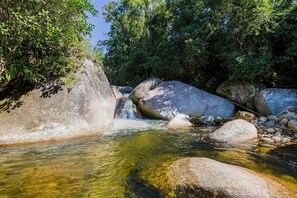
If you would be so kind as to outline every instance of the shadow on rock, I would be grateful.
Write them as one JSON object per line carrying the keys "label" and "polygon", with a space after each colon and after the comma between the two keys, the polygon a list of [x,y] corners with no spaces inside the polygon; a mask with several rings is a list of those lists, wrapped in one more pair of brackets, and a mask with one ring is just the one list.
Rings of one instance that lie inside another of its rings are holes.
{"label": "shadow on rock", "polygon": [[7,112],[9,113],[10,111],[20,107],[23,103],[23,102],[21,99],[22,96],[26,94],[33,89],[32,88],[32,87],[28,85],[28,84],[18,80],[17,80],[12,83],[2,92],[0,92],[0,112],[3,111]]}
{"label": "shadow on rock", "polygon": [[45,85],[41,87],[41,97],[44,98],[50,98],[51,96],[52,95],[57,94],[59,91],[63,91],[62,87],[62,83],[57,80],[50,82]]}

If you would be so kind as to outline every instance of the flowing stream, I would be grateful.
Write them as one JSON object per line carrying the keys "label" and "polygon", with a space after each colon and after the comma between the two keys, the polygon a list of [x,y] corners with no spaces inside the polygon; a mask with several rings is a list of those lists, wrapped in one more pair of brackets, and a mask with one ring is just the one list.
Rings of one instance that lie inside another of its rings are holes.
{"label": "flowing stream", "polygon": [[116,120],[115,129],[100,136],[63,142],[4,147],[0,147],[0,197],[51,197],[101,197],[105,198],[124,197],[145,197],[150,198],[167,196],[154,185],[163,179],[162,167],[179,158],[193,156],[213,158],[220,161],[245,167],[274,178],[281,182],[288,188],[294,191],[297,187],[296,146],[288,148],[288,152],[294,153],[287,158],[282,158],[284,152],[280,151],[280,155],[269,147],[261,147],[257,145],[247,145],[235,148],[224,148],[216,147],[200,140],[200,136],[210,128],[197,128],[192,130],[178,131],[166,130],[162,128],[163,123],[155,121],[125,120]]}

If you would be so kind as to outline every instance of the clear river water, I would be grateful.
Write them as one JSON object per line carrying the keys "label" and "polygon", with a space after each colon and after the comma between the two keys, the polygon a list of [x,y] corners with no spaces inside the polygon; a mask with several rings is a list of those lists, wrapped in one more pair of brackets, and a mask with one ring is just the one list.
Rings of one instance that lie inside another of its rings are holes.
{"label": "clear river water", "polygon": [[297,196],[297,164],[296,157],[297,149],[296,145],[279,150],[269,146],[260,146],[256,144],[245,145],[229,148],[211,145],[199,138],[212,128],[198,128],[182,131],[166,130],[161,127],[164,123],[155,121],[133,121],[117,120],[113,131],[105,133],[99,136],[68,141],[16,146],[0,147],[0,197],[47,197],[51,198],[60,197],[100,197],[104,198],[139,197],[149,198],[160,197],[170,197],[174,195],[160,190],[157,185],[164,186],[163,179],[164,175],[163,168],[172,161],[185,157],[208,157],[223,162],[248,168],[278,181],[291,191],[291,197]]}

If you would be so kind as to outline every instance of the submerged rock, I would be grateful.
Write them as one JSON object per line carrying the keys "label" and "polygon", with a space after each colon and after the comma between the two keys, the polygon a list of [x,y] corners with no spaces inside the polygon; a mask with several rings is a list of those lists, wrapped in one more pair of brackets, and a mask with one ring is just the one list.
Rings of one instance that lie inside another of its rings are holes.
{"label": "submerged rock", "polygon": [[252,124],[244,120],[240,119],[236,119],[236,120],[228,122],[214,132],[209,135],[210,140],[214,142],[229,144],[233,144],[240,143],[248,141],[255,139],[257,139],[257,131],[256,127]]}
{"label": "submerged rock", "polygon": [[189,116],[182,114],[177,114],[169,123],[164,126],[165,128],[176,129],[182,129],[191,127],[194,125],[188,120],[190,119]]}
{"label": "submerged rock", "polygon": [[202,115],[218,117],[224,118],[233,116],[235,107],[232,103],[225,99],[196,88],[194,87],[178,81],[169,81],[167,82],[163,82],[157,85],[154,89],[149,91],[143,98],[139,100],[138,106],[141,111],[145,114],[153,118],[169,120],[173,119],[178,113],[187,115],[192,116],[197,116]]}
{"label": "submerged rock", "polygon": [[261,91],[256,95],[255,102],[256,107],[259,113],[266,116],[271,115],[275,115],[279,114],[284,111],[291,108],[297,108],[297,89],[286,89],[272,88],[268,88],[270,89],[265,89]]}
{"label": "submerged rock", "polygon": [[97,134],[112,128],[115,106],[115,98],[108,81],[102,69],[89,60],[86,60],[82,68],[77,73],[75,78],[80,79],[69,90],[67,87],[57,84],[49,84],[44,87],[30,91],[26,94],[22,95],[18,101],[11,102],[11,104],[7,104],[0,116],[0,144],[5,144],[29,142],[35,142],[49,140],[64,139]]}
{"label": "submerged rock", "polygon": [[262,177],[256,173],[248,169],[232,165],[225,164],[208,158],[186,158],[175,161],[169,168],[168,174],[171,187],[177,197],[223,197],[236,198],[240,197],[251,198],[262,197],[260,198],[279,197],[286,197],[285,193],[279,191],[283,190],[281,185],[274,181],[267,178]]}

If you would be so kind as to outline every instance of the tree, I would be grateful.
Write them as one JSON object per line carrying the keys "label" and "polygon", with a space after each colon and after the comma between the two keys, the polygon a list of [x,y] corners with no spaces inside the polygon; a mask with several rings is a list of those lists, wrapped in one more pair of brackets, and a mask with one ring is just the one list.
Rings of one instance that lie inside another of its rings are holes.
{"label": "tree", "polygon": [[[153,75],[168,80],[175,79],[201,87],[214,90],[217,85],[228,79],[251,81],[259,80],[278,85],[291,83],[295,80],[291,74],[296,73],[296,3],[292,0],[228,0],[224,1],[218,0],[150,0],[143,1],[131,0],[123,0],[109,3],[105,9],[106,20],[111,23],[110,39],[102,43],[108,48],[104,63],[109,70],[111,81],[123,84],[132,84]],[[289,72],[282,72],[282,64],[286,64]],[[120,73],[121,79],[117,78]]]}
{"label": "tree", "polygon": [[3,87],[14,79],[19,78],[35,83],[42,82],[52,78],[57,78],[66,75],[72,71],[75,64],[81,55],[80,50],[85,35],[89,34],[93,26],[87,23],[87,11],[95,15],[97,12],[88,0],[78,0],[74,1],[68,0],[2,0],[0,4],[0,87]]}

